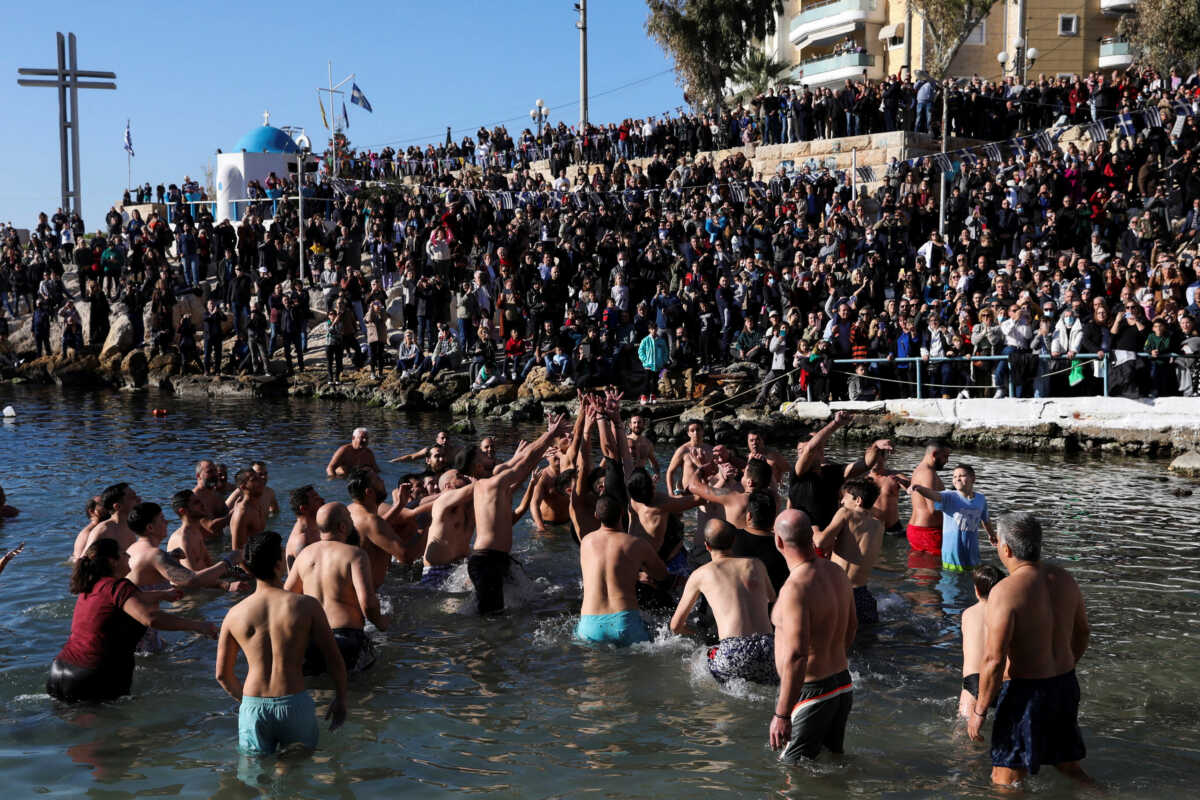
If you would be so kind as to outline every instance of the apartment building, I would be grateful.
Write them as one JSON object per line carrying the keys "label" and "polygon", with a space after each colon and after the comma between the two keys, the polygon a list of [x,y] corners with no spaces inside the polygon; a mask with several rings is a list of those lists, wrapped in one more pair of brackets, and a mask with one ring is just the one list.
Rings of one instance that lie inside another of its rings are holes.
{"label": "apartment building", "polygon": [[[1133,62],[1134,54],[1129,44],[1115,37],[1120,16],[1135,13],[1138,0],[999,0],[956,54],[950,72],[959,77],[979,76],[993,81],[1009,76],[1031,80],[1040,75],[1071,75],[1122,67]],[[775,34],[764,42],[766,50],[780,60],[793,65],[792,83],[814,86],[835,86],[850,78],[876,78],[924,69],[926,30],[921,15],[904,0],[786,0]]]}

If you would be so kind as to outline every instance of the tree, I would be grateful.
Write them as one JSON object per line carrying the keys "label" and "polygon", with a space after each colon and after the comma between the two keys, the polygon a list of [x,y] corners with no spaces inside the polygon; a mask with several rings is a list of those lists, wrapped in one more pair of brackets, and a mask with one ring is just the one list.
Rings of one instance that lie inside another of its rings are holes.
{"label": "tree", "polygon": [[938,80],[945,77],[955,56],[972,31],[987,17],[997,0],[909,0],[914,10],[924,18],[928,30],[924,38],[926,52],[925,71]]}
{"label": "tree", "polygon": [[707,106],[720,107],[726,83],[733,77],[735,66],[744,59],[753,45],[775,32],[776,15],[783,12],[783,0],[647,0],[649,14],[645,26],[646,30],[674,60],[677,83],[684,88],[689,104],[699,107]]}
{"label": "tree", "polygon": [[1195,0],[1139,0],[1136,15],[1123,18],[1118,28],[1120,34],[1127,37],[1140,52],[1139,59],[1164,74],[1175,66],[1185,75],[1200,64],[1200,4]]}
{"label": "tree", "polygon": [[743,101],[764,93],[768,88],[776,84],[791,71],[790,65],[772,57],[756,46],[747,51],[742,59],[734,67],[732,78],[734,84],[743,88],[732,98],[736,101]]}

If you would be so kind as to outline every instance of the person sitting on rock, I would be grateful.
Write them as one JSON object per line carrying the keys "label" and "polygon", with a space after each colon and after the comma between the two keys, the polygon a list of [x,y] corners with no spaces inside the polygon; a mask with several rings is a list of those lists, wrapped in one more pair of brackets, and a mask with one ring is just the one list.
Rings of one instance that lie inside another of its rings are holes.
{"label": "person sitting on rock", "polygon": [[553,355],[546,357],[545,362],[547,380],[556,383],[563,383],[569,386],[572,381],[572,365],[570,357],[566,352],[563,343],[560,341],[555,344]]}

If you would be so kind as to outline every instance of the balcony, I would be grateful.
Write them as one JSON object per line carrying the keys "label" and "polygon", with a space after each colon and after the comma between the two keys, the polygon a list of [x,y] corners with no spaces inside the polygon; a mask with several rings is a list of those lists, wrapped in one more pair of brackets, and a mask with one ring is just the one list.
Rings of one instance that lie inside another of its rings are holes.
{"label": "balcony", "polygon": [[1099,50],[1098,67],[1103,69],[1123,67],[1132,63],[1136,57],[1136,53],[1130,42],[1111,39],[1103,39],[1100,44]]}
{"label": "balcony", "polygon": [[1103,14],[1110,15],[1130,14],[1135,12],[1138,0],[1100,0],[1100,7]]}
{"label": "balcony", "polygon": [[794,80],[807,86],[815,87],[836,84],[848,79],[860,79],[865,71],[869,79],[878,79],[882,77],[880,69],[876,67],[876,57],[870,54],[853,52],[834,54],[815,58],[799,64],[793,75]]}
{"label": "balcony", "polygon": [[886,7],[880,0],[823,0],[815,3],[807,3],[790,24],[789,39],[796,48],[802,48],[840,38],[854,31],[861,23],[868,22],[882,23],[886,21]]}

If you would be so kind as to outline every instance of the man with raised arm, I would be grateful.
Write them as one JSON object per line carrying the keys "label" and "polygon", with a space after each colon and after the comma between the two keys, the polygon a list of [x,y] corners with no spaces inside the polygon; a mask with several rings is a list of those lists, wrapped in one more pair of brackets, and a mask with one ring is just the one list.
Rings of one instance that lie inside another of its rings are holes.
{"label": "man with raised arm", "polygon": [[840,504],[840,490],[844,481],[868,471],[875,463],[881,451],[890,451],[892,447],[888,440],[878,440],[868,447],[864,456],[847,466],[827,460],[826,446],[833,434],[849,422],[849,415],[844,411],[838,411],[830,422],[797,447],[797,460],[794,467],[788,498],[788,508],[803,510],[820,530],[829,525]]}
{"label": "man with raised arm", "polygon": [[[346,717],[346,669],[322,606],[315,598],[283,591],[284,556],[282,540],[276,532],[255,534],[244,550],[246,568],[257,580],[254,593],[234,606],[226,615],[220,629],[216,662],[216,681],[239,703],[238,750],[246,755],[266,755],[293,744],[315,749],[318,737],[314,703],[305,688],[302,668],[309,643],[314,641],[324,657],[337,692],[324,718],[331,720],[330,732],[340,727]],[[239,650],[246,655],[248,669],[244,682],[234,674]]]}
{"label": "man with raised arm", "polygon": [[780,687],[770,728],[770,746],[782,752],[780,758],[786,762],[815,758],[823,747],[836,754],[842,753],[846,725],[852,705],[853,686],[846,657],[857,630],[851,583],[842,569],[817,555],[812,541],[813,523],[803,511],[788,508],[775,520],[776,545],[786,559],[791,572],[778,597],[771,616],[775,627],[775,655]]}
{"label": "man with raised arm", "polygon": [[476,480],[473,501],[476,529],[474,548],[468,558],[468,573],[475,589],[479,614],[489,614],[504,610],[503,584],[510,571],[513,527],[512,499],[515,488],[528,478],[533,468],[544,455],[547,444],[562,433],[566,427],[565,415],[559,415],[550,421],[549,429],[531,444],[522,443],[511,461],[493,475]]}
{"label": "man with raised arm", "polygon": [[[348,510],[342,503],[329,503],[321,506],[315,514],[321,540],[306,547],[297,557],[284,585],[285,590],[307,595],[316,599],[322,606],[348,673],[355,673],[368,669],[375,661],[374,649],[364,629],[367,619],[380,630],[387,630],[387,620],[381,616],[378,597],[371,579],[369,559],[363,549],[346,543],[346,539],[355,530]],[[305,675],[315,675],[329,671],[320,649],[310,642],[303,669]]]}
{"label": "man with raised arm", "polygon": [[720,643],[708,651],[709,671],[720,684],[734,678],[775,685],[779,680],[774,661],[774,642],[769,607],[776,595],[766,568],[759,558],[733,556],[733,551],[737,530],[727,522],[713,519],[706,524],[704,533],[706,548],[712,557],[710,562],[698,568],[689,578],[670,624],[673,631],[679,634],[690,634],[696,632],[687,625],[687,619],[700,596],[705,598],[716,620]]}
{"label": "man with raised arm", "polygon": [[441,475],[439,481],[440,491],[432,505],[430,526],[423,558],[424,565],[421,577],[421,585],[439,590],[457,566],[465,561],[471,550],[470,545],[475,526],[473,500],[475,485],[471,478],[455,469],[449,469]]}
{"label": "man with raised arm", "polygon": [[595,512],[601,527],[583,538],[580,544],[580,559],[584,590],[580,619],[575,635],[583,641],[627,646],[651,639],[638,609],[637,590],[639,572],[644,571],[654,580],[661,580],[667,576],[666,566],[645,538],[626,533],[621,525],[624,509],[618,500],[606,494],[597,500]]}
{"label": "man with raised arm", "polygon": [[[280,509],[274,489],[268,486],[269,474],[266,463],[262,461],[255,461],[250,464],[250,469],[254,470],[261,479],[262,487],[258,500],[263,518],[279,514]],[[236,489],[225,499],[225,506],[232,509],[239,500],[241,495],[241,489]]]}
{"label": "man with raised arm", "polygon": [[448,432],[440,429],[435,436],[435,440],[433,444],[399,456],[389,460],[389,463],[399,463],[426,460],[434,448],[441,448],[446,463],[452,463],[459,452],[459,448],[451,443]]}
{"label": "man with raised arm", "polygon": [[338,448],[333,455],[326,469],[327,476],[331,477],[348,475],[358,467],[366,467],[379,474],[380,470],[373,452],[369,447],[369,433],[366,428],[360,427],[353,430],[351,442]]}
{"label": "man with raised arm", "polygon": [[733,473],[735,468],[730,465],[722,467],[721,475],[725,486],[710,486],[695,474],[684,489],[706,503],[723,506],[725,513],[725,519],[737,528],[747,527],[746,507],[750,494],[759,490],[768,490],[771,484],[772,472],[771,467],[765,459],[755,458],[746,463],[740,486],[736,481]]}
{"label": "man with raised arm", "polygon": [[1046,763],[1080,782],[1092,782],[1079,763],[1087,754],[1078,723],[1080,687],[1074,670],[1089,644],[1090,631],[1085,604],[1077,581],[1063,568],[1041,562],[1042,528],[1036,517],[1028,512],[1002,515],[997,523],[998,554],[1009,574],[992,587],[984,614],[985,643],[980,671],[978,696],[967,725],[970,738],[982,742],[981,728],[991,702],[998,696],[991,746],[993,784],[1010,785],[1037,771]]}
{"label": "man with raised arm", "polygon": [[[380,475],[368,467],[359,467],[352,472],[347,483],[347,491],[352,501],[348,506],[354,528],[359,536],[360,546],[366,551],[370,564],[373,589],[377,592],[385,580],[389,563],[393,556],[404,562],[406,555],[406,542],[417,533],[414,525],[407,538],[397,534],[392,525],[377,513],[380,502],[388,495]],[[410,484],[405,483],[399,490],[395,505],[402,508],[409,500]]]}

